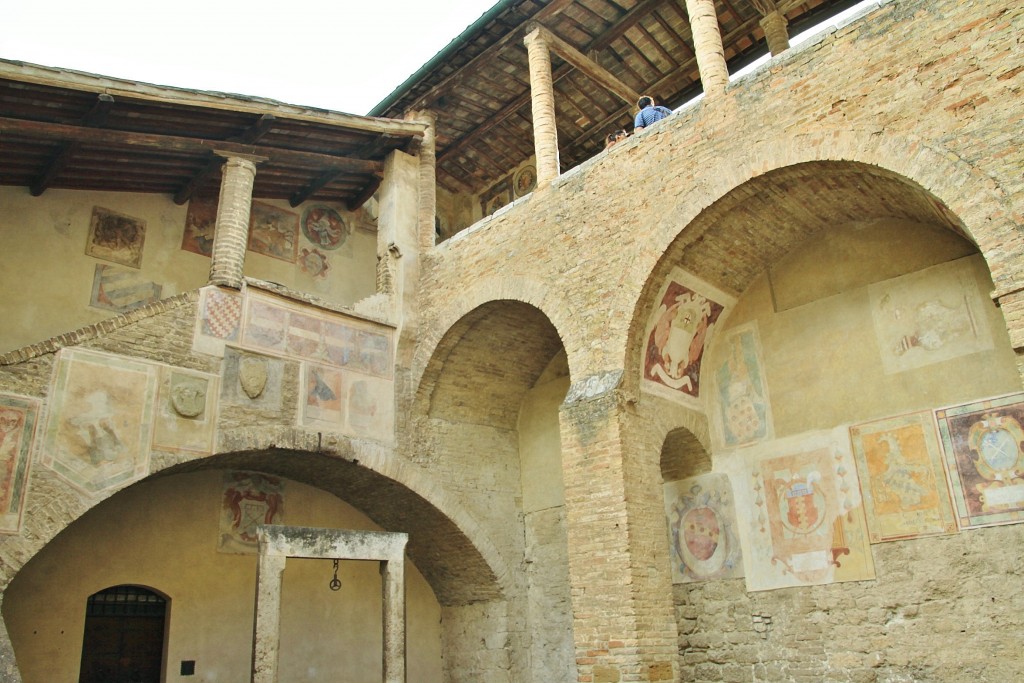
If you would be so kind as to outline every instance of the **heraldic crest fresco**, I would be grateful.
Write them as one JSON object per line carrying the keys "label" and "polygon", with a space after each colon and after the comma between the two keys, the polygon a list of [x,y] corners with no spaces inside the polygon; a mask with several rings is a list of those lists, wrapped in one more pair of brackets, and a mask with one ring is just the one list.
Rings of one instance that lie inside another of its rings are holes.
{"label": "heraldic crest fresco", "polygon": [[226,473],[223,482],[218,550],[223,553],[240,554],[254,554],[257,549],[257,527],[262,524],[283,524],[284,504],[284,485],[280,478],[255,473],[231,471]]}
{"label": "heraldic crest fresco", "polygon": [[669,525],[673,583],[686,583],[716,579],[738,578],[743,576],[742,553],[736,526],[732,492],[728,476],[718,473],[710,473],[664,484],[665,504]]}
{"label": "heraldic crest fresco", "polygon": [[943,444],[957,515],[961,528],[967,528],[1024,521],[1024,393],[1006,396],[935,411]]}
{"label": "heraldic crest fresco", "polygon": [[658,305],[648,321],[643,369],[644,387],[675,399],[683,397],[698,398],[700,389],[700,371],[706,345],[726,307],[734,304],[734,299],[715,288],[698,280],[680,269],[674,268],[659,292]]}
{"label": "heraldic crest fresco", "polygon": [[723,466],[730,469],[737,482],[746,481],[737,506],[740,517],[749,521],[744,559],[748,591],[768,590],[790,586],[812,585],[874,578],[874,571],[855,467],[849,450],[846,429],[840,429],[788,438],[758,449],[756,453],[744,452],[734,453],[724,458]]}
{"label": "heraldic crest fresco", "polygon": [[933,418],[930,410],[854,425],[850,430],[852,444],[857,464],[872,543],[957,532],[957,525],[954,517]]}

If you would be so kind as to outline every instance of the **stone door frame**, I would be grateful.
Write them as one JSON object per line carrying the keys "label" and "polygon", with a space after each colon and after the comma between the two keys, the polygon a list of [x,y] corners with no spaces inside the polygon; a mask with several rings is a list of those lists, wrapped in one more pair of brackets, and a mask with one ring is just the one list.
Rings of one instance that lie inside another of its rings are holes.
{"label": "stone door frame", "polygon": [[272,525],[261,525],[257,528],[258,553],[253,642],[252,683],[277,683],[280,639],[280,618],[282,577],[287,558],[364,560],[379,561],[382,578],[383,618],[383,683],[406,683],[405,634],[405,550],[409,534]]}

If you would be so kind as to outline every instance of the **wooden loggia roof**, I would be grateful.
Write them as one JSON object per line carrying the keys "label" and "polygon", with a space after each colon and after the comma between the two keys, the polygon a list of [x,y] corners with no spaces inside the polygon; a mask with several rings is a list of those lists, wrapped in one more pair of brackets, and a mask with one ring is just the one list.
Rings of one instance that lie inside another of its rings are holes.
{"label": "wooden loggia roof", "polygon": [[[562,170],[575,166],[603,149],[605,135],[618,128],[631,130],[635,104],[601,84],[605,72],[635,93],[652,95],[661,103],[674,108],[702,91],[684,0],[502,0],[371,111],[371,115],[399,117],[410,111],[431,110],[437,115],[437,182],[451,191],[481,193],[534,154],[528,63],[523,37],[534,24],[552,33],[558,46],[552,53],[556,116]],[[715,0],[727,60],[732,71],[768,52],[759,20],[774,6],[788,17],[790,36],[855,4],[855,0]]]}
{"label": "wooden loggia roof", "polygon": [[373,194],[379,186],[386,155],[394,149],[416,152],[425,128],[422,124],[364,117],[293,106],[266,99],[162,87],[0,59],[0,184],[26,187],[37,196],[52,188],[170,194],[179,205],[198,195],[215,195],[219,190],[224,153],[258,158],[253,196],[287,200],[295,207],[307,199],[345,204],[354,210]]}

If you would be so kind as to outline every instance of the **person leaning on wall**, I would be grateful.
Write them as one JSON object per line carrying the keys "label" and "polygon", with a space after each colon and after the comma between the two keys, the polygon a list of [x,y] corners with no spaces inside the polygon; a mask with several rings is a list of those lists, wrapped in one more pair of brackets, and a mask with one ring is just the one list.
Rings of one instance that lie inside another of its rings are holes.
{"label": "person leaning on wall", "polygon": [[639,110],[634,119],[634,131],[638,132],[658,121],[672,114],[672,111],[664,106],[656,105],[653,98],[645,95],[639,98],[637,105]]}
{"label": "person leaning on wall", "polygon": [[605,148],[606,150],[628,137],[627,131],[623,129],[620,129],[606,135]]}

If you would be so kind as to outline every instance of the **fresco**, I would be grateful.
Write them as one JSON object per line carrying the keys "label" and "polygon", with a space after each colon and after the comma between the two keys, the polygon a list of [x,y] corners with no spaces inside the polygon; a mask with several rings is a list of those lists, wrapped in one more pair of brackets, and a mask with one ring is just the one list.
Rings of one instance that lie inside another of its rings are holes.
{"label": "fresco", "polygon": [[96,308],[124,313],[159,300],[162,292],[162,285],[145,280],[135,271],[104,264],[96,264],[90,306]]}
{"label": "fresco", "polygon": [[344,411],[345,389],[341,371],[336,368],[306,363],[304,367],[304,388],[302,410],[303,424],[309,426],[321,426],[339,428],[344,421]]}
{"label": "fresco", "polygon": [[935,413],[939,429],[959,526],[969,528],[1024,521],[1024,394],[1019,393],[941,409]]}
{"label": "fresco", "polygon": [[138,269],[140,268],[145,237],[146,225],[144,221],[100,207],[94,207],[90,223],[87,245],[85,253],[90,256]]}
{"label": "fresco", "polygon": [[743,576],[742,553],[736,526],[736,519],[731,486],[727,475],[719,473],[711,473],[663,484],[665,508],[669,526],[673,583],[686,583],[716,579],[738,578]]}
{"label": "fresco", "polygon": [[211,453],[216,422],[215,415],[218,377],[193,371],[165,366],[161,370],[153,443],[154,448],[165,450],[204,453]]}
{"label": "fresco", "polygon": [[901,372],[993,348],[994,343],[989,324],[983,312],[985,306],[990,306],[979,287],[975,273],[975,257],[968,257],[872,285],[869,290],[872,314],[884,370],[888,374]]}
{"label": "fresco", "polygon": [[27,493],[31,454],[37,428],[41,402],[37,399],[8,394],[0,394],[0,533],[19,533]]}
{"label": "fresco", "polygon": [[767,386],[764,374],[760,343],[755,323],[749,323],[730,330],[721,346],[722,353],[717,357],[723,359],[715,369],[713,375],[715,394],[713,404],[717,404],[717,411],[713,411],[711,416],[722,443],[728,448],[756,443],[771,438],[773,433],[772,418]]}
{"label": "fresco", "polygon": [[957,532],[957,524],[954,517],[938,440],[931,410],[856,425],[850,428],[851,441],[860,477],[861,488],[872,543]]}
{"label": "fresco", "polygon": [[660,289],[657,306],[650,316],[646,329],[646,341],[643,368],[644,389],[662,392],[670,398],[695,398],[699,396],[701,367],[706,345],[726,307],[734,304],[734,300],[718,290],[700,281],[679,269],[674,269]]}
{"label": "fresco", "polygon": [[212,253],[215,231],[218,199],[211,197],[209,198],[194,198],[190,200],[180,249],[209,257]]}
{"label": "fresco", "polygon": [[193,338],[193,350],[219,357],[224,356],[224,347],[226,343],[238,343],[240,334],[242,311],[242,299],[241,295],[214,287],[203,287],[200,292],[200,297],[197,313],[196,329]]}
{"label": "fresco", "polygon": [[296,262],[298,244],[299,214],[261,202],[253,201],[251,206],[248,250],[291,263]]}
{"label": "fresco", "polygon": [[874,569],[855,466],[849,447],[849,432],[844,427],[826,432],[801,435],[722,455],[720,463],[735,484],[738,517],[744,521],[740,536],[745,539],[743,555],[747,589],[752,591],[870,579],[874,578]]}
{"label": "fresco", "polygon": [[255,554],[258,548],[256,531],[259,524],[284,524],[284,483],[280,478],[255,473],[231,471],[224,474],[219,521],[218,552],[233,554]]}
{"label": "fresco", "polygon": [[349,225],[335,209],[322,205],[312,205],[304,210],[301,223],[303,236],[315,246],[325,250],[336,250],[344,244],[351,231]]}
{"label": "fresco", "polygon": [[69,483],[87,493],[93,494],[124,485],[145,475],[148,471],[153,423],[153,409],[157,386],[157,366],[139,361],[80,349],[65,349],[59,353],[42,448],[41,463]]}
{"label": "fresco", "polygon": [[392,331],[388,328],[357,320],[327,313],[317,314],[267,298],[249,295],[247,299],[243,345],[247,347],[290,356],[298,359],[326,365],[332,365],[363,374],[390,379],[392,375],[391,350]]}

